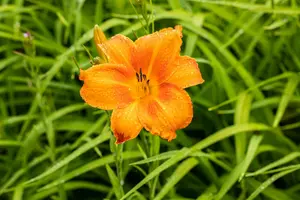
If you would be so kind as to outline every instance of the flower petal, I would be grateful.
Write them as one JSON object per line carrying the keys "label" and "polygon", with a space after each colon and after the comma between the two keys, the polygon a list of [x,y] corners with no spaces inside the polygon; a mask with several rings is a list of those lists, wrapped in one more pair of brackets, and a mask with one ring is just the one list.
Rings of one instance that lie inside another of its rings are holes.
{"label": "flower petal", "polygon": [[133,102],[126,107],[124,108],[118,108],[114,110],[113,111],[111,119],[111,127],[114,134],[117,140],[116,139],[116,144],[122,143],[128,140],[135,138],[139,133],[143,127],[139,121],[137,114],[137,102]]}
{"label": "flower petal", "polygon": [[174,69],[169,69],[173,71],[174,72],[170,72],[170,75],[165,82],[171,83],[180,87],[181,88],[185,88],[199,84],[202,84],[204,81],[201,74],[197,64],[196,60],[190,57],[186,56],[180,56],[174,61],[173,65]]}
{"label": "flower petal", "polygon": [[86,70],[80,70],[80,74],[79,79],[85,82],[84,83],[80,91],[80,95],[85,101],[85,102],[94,107],[108,110],[113,109],[117,107],[124,107],[134,100],[133,99],[131,93],[131,82],[135,77],[133,72],[129,71],[126,67],[122,65],[110,64],[102,64],[100,65],[96,65]]}
{"label": "flower petal", "polygon": [[112,37],[111,39],[104,42],[98,45],[107,57],[110,63],[118,64],[122,64],[126,66],[131,68],[132,66],[132,58],[135,51],[135,45],[132,40],[125,36],[119,34],[117,35]]}
{"label": "flower petal", "polygon": [[175,29],[171,28],[166,28],[152,34],[144,36],[140,38],[135,41],[136,47],[136,52],[135,56],[133,60],[133,66],[137,72],[141,68],[144,74],[146,74],[151,80],[160,79],[160,76],[165,77],[165,70],[169,64],[173,62],[176,57],[179,56],[180,51],[180,47],[182,43],[181,36],[182,38],[182,26],[176,26]]}
{"label": "flower petal", "polygon": [[193,112],[192,105],[190,98],[186,91],[172,84],[164,83],[151,89],[152,94],[142,99],[141,100],[138,107],[138,116],[141,123],[145,129],[149,131],[153,134],[159,135],[163,138],[170,140],[174,139],[176,136],[175,130],[179,129],[184,128],[189,125],[191,121],[193,116]]}

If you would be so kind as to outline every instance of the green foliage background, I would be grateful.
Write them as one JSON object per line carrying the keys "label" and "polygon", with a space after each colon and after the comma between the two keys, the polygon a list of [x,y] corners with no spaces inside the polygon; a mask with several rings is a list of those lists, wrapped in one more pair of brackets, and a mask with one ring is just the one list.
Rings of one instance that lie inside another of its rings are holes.
{"label": "green foliage background", "polygon": [[[296,200],[300,199],[300,134],[300,91],[299,86],[300,74],[300,1],[294,0],[221,1],[197,0],[157,0],[142,7],[144,0],[131,1],[141,15],[137,15],[129,0],[68,0],[0,0],[0,199],[26,200],[49,199],[75,200],[112,199],[151,199],[244,200]],[[108,116],[106,112],[94,109],[85,104],[79,95],[79,90],[82,84],[78,79],[78,69],[71,58],[75,57],[81,68],[90,68],[89,58],[82,45],[86,46],[93,56],[98,56],[92,38],[94,25],[98,23],[108,37],[121,33],[134,39],[145,34],[143,16],[153,13],[148,22],[154,19],[155,30],[180,24],[184,27],[182,53],[196,58],[206,83],[188,89],[194,105],[194,116],[192,124],[187,128],[177,132],[177,139],[169,143],[144,131],[137,138],[116,147],[108,123]]]}

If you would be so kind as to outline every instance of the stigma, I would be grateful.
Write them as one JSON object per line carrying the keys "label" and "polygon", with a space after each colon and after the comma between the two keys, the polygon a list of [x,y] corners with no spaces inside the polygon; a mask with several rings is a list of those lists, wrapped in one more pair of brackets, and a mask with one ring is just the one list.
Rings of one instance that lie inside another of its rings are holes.
{"label": "stigma", "polygon": [[142,98],[150,94],[150,90],[149,83],[150,81],[145,74],[142,73],[142,70],[141,67],[139,73],[136,73],[137,83],[137,88],[136,86],[138,97],[141,98]]}

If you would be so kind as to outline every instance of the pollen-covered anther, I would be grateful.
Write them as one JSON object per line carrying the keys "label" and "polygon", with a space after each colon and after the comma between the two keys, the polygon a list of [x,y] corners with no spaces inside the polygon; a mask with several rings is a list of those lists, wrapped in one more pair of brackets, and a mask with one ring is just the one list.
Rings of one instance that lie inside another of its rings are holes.
{"label": "pollen-covered anther", "polygon": [[137,93],[139,98],[142,98],[150,94],[150,90],[149,85],[150,81],[144,73],[143,75],[141,68],[140,69],[139,73],[136,73],[136,77],[138,82],[137,83]]}

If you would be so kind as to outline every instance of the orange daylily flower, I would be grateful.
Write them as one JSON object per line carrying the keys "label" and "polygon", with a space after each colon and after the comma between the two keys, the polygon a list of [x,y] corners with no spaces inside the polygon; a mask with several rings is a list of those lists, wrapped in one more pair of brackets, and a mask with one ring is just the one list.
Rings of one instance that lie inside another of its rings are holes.
{"label": "orange daylily flower", "polygon": [[[83,87],[81,88],[80,93],[85,102],[94,107],[107,110],[113,110],[111,118],[111,127],[116,139],[117,144],[121,143],[134,138],[139,134],[143,127],[152,134],[157,135],[170,141],[176,137],[176,130],[184,128],[190,124],[193,116],[192,102],[188,94],[184,89],[204,82],[195,59],[187,56],[180,56],[180,49],[182,42],[182,26],[176,26],[175,29],[171,28],[166,28],[152,34],[141,37],[134,42],[125,36],[119,34],[108,40],[103,40],[96,44],[106,56],[108,62],[103,64],[95,65],[86,70],[80,70],[80,80],[84,81]],[[100,40],[95,39],[96,42]]]}

